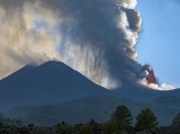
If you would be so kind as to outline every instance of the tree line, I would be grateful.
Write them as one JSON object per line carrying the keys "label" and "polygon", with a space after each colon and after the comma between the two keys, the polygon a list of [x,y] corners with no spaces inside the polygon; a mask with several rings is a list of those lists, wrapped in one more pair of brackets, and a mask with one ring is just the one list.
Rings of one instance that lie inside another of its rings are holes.
{"label": "tree line", "polygon": [[[23,133],[28,134],[41,134],[39,133],[48,134],[129,134],[127,133],[133,134],[137,132],[140,132],[153,129],[157,129],[158,127],[158,123],[157,118],[153,112],[149,109],[148,108],[141,110],[139,114],[135,117],[136,121],[134,125],[133,124],[133,119],[132,115],[130,111],[125,105],[121,105],[116,108],[111,117],[106,123],[101,123],[99,124],[94,120],[93,119],[89,122],[85,124],[81,124],[71,125],[65,122],[57,123],[57,125],[53,127],[36,127],[32,124],[34,123],[28,125],[28,126],[19,127],[15,127],[5,126],[1,123],[1,118],[0,121],[0,133],[4,134],[2,133],[10,134],[8,133],[7,132],[7,128],[9,133],[12,134],[11,130],[13,127],[13,132],[19,131],[18,132],[19,134]],[[180,112],[173,120],[171,126],[175,127],[180,128]],[[1,116],[0,117],[4,119],[1,114]],[[179,128],[178,131],[180,131]]]}
{"label": "tree line", "polygon": [[[116,108],[111,117],[106,123],[99,124],[95,121],[93,119],[89,122],[86,124],[78,124],[74,126],[75,129],[73,131],[73,127],[70,127],[69,125],[63,122],[61,123],[63,124],[58,124],[58,133],[61,134],[75,134],[77,131],[77,134],[125,134],[129,133],[133,134],[134,133],[152,129],[154,129],[158,128],[158,123],[157,118],[153,112],[148,108],[141,110],[141,111],[137,116],[135,125],[131,125],[133,124],[133,119],[132,115],[130,111],[126,106],[122,105]],[[180,112],[173,120],[171,126],[177,126],[179,129],[180,127]]]}

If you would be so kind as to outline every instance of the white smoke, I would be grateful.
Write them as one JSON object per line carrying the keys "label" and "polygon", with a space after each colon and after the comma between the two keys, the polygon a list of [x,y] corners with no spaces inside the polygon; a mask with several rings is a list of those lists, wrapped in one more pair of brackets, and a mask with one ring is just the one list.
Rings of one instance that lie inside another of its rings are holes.
{"label": "white smoke", "polygon": [[159,90],[167,91],[169,90],[173,90],[176,88],[172,85],[169,85],[164,83],[160,85],[159,84],[151,83],[147,83],[149,82],[145,79],[147,78],[142,78],[144,79],[140,79],[139,82],[139,83],[152,89]]}
{"label": "white smoke", "polygon": [[[1,23],[0,32],[0,63],[1,61],[0,68],[0,77],[2,78],[8,75],[23,66],[32,62],[42,63],[43,62],[56,57],[60,59],[59,53],[57,52],[56,48],[58,45],[60,40],[60,36],[58,34],[57,25],[57,21],[56,23],[57,17],[52,10],[47,10],[44,8],[40,8],[39,2],[33,3],[25,2],[22,7],[12,7],[14,6],[12,1],[0,0],[0,25]],[[20,3],[16,3],[17,5]],[[18,1],[21,2],[23,1]]]}

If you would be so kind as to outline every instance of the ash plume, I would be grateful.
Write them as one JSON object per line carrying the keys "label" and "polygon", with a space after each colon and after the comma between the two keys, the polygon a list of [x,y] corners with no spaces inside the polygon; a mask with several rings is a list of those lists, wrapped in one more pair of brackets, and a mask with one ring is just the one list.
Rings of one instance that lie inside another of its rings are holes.
{"label": "ash plume", "polygon": [[144,65],[140,74],[139,73],[140,80],[139,78],[139,83],[150,88],[160,90],[171,90],[175,89],[175,87],[171,85],[166,84],[164,83],[160,85],[151,66],[149,65]]}
{"label": "ash plume", "polygon": [[138,76],[143,67],[136,60],[137,53],[134,48],[138,35],[141,30],[141,20],[140,13],[134,9],[137,3],[136,0],[92,0],[88,1],[82,0],[8,0],[0,0],[0,48],[0,77],[4,77],[21,67],[29,63],[35,62],[39,64],[49,60],[56,60],[61,61],[83,74],[96,83],[109,89],[113,89],[128,85],[127,81],[141,83],[139,80],[145,79]]}

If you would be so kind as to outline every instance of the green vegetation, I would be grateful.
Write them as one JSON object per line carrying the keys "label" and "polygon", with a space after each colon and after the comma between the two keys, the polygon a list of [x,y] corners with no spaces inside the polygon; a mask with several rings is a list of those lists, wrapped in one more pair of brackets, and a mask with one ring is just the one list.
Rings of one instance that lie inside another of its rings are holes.
{"label": "green vegetation", "polygon": [[113,114],[111,118],[111,120],[114,120],[119,123],[119,125],[123,127],[123,128],[127,128],[131,126],[133,118],[132,119],[132,115],[128,108],[126,106],[122,105],[123,106],[118,106],[116,109],[116,110]]}
{"label": "green vegetation", "polygon": [[86,124],[83,126],[82,127],[80,130],[80,134],[93,134],[93,128],[90,124]]}
{"label": "green vegetation", "polygon": [[73,128],[71,126],[64,122],[61,123],[63,124],[58,124],[56,130],[58,134],[72,134],[73,132]]}
{"label": "green vegetation", "polygon": [[98,124],[93,118],[90,122],[83,124],[69,125],[69,124],[63,121],[52,127],[38,127],[33,125],[35,124],[32,123],[26,126],[14,126],[11,124],[6,125],[2,124],[2,119],[6,119],[1,113],[0,116],[0,134],[133,134],[137,133],[150,134],[157,133],[159,134],[180,133],[179,114],[174,118],[173,123],[175,123],[176,124],[168,127],[162,127],[158,128],[158,124],[157,119],[153,112],[149,109],[147,108],[143,110],[138,114],[136,118],[137,120],[135,126],[133,124],[133,118],[131,113],[129,109],[124,105],[119,105],[116,109],[112,114],[111,118],[105,123],[102,123]]}
{"label": "green vegetation", "polygon": [[156,118],[154,114],[151,110],[147,108],[143,110],[141,110],[141,111],[136,118],[137,122],[136,121],[135,129],[138,131],[142,131],[147,129],[156,128],[158,126],[157,117]]}
{"label": "green vegetation", "polygon": [[131,128],[132,120],[133,120],[132,115],[128,108],[126,106],[122,105],[123,106],[118,106],[116,109],[116,110],[113,114],[110,120],[111,121],[108,121],[105,125],[103,130],[105,134],[112,133],[122,133],[127,131],[125,130],[129,130],[130,126]]}
{"label": "green vegetation", "polygon": [[178,113],[174,119],[173,118],[172,125],[180,126],[180,112],[179,115]]}
{"label": "green vegetation", "polygon": [[17,119],[13,119],[5,118],[0,112],[0,124],[3,125],[8,126],[6,125],[15,126],[23,126],[24,125],[21,120]]}
{"label": "green vegetation", "polygon": [[99,123],[103,123],[110,119],[112,114],[116,109],[117,105],[123,105],[127,106],[130,111],[131,111],[133,119],[133,122],[135,122],[136,117],[139,112],[143,109],[148,108],[156,115],[159,123],[159,126],[164,126],[171,125],[172,121],[172,120],[180,111],[180,98],[165,96],[158,98],[155,99],[151,101],[138,103],[125,99],[107,96],[99,96],[95,97],[89,97],[60,104],[54,105],[49,105],[35,106],[31,105],[24,107],[14,108],[7,112],[3,113],[6,117],[18,119],[22,120],[24,123],[29,124],[33,122],[35,124],[33,125],[44,126],[52,126],[56,124],[59,122],[65,121],[70,124],[72,125],[81,123],[85,123],[89,122],[92,118],[98,122]]}

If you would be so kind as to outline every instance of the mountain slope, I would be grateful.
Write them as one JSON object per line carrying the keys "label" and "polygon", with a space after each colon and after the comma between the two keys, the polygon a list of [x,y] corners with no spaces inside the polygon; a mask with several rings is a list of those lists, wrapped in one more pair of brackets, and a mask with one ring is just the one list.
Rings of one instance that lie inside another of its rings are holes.
{"label": "mountain slope", "polygon": [[127,88],[121,89],[117,89],[116,91],[118,96],[124,97],[137,102],[148,101],[155,98],[162,96],[175,96],[180,98],[180,89],[178,89],[166,91],[151,89],[138,84],[131,83],[129,87]]}
{"label": "mountain slope", "polygon": [[[54,125],[59,122],[65,121],[72,124],[83,123],[85,123],[89,121],[93,118],[94,119],[98,122],[105,122],[110,119],[111,115],[118,105],[125,105],[129,108],[132,113],[132,114],[135,118],[137,115],[141,110],[141,109],[150,108],[155,114],[156,115],[159,122],[159,125],[170,125],[173,119],[180,111],[180,98],[168,96],[163,96],[147,102],[137,103],[130,101],[126,99],[122,99],[114,97],[106,96],[98,96],[96,97],[90,97],[59,104],[53,105],[43,105],[39,106],[31,105],[24,107],[16,107],[7,112],[3,113],[8,117],[20,119],[27,124],[32,122],[37,125],[50,126]],[[135,123],[135,119],[134,117],[134,121]]]}
{"label": "mountain slope", "polygon": [[114,96],[128,99],[139,102],[151,100],[151,99],[165,95],[174,96],[180,97],[180,89],[172,91],[161,91],[153,90],[135,83],[129,83],[129,81],[126,81],[128,87],[123,87],[114,91],[110,91],[102,87],[97,85],[78,72],[74,70],[68,66],[60,62],[53,61],[49,61],[39,66],[28,65],[9,76],[4,79],[0,81],[0,111],[6,110],[14,106],[22,106],[30,104],[40,105],[43,104],[48,104],[59,103],[69,101],[73,99],[77,99],[85,97],[101,95]]}
{"label": "mountain slope", "polygon": [[113,92],[103,88],[95,84],[85,77],[76,71],[72,69],[66,65],[60,62],[51,61],[43,64],[37,67],[28,67],[23,68],[10,76],[0,81],[0,106],[1,104],[0,110],[3,110],[9,108],[13,106],[18,106],[30,104],[45,104],[58,103],[73,100],[71,99],[76,99],[84,97],[99,95],[109,95],[114,94]]}
{"label": "mountain slope", "polygon": [[0,81],[0,87],[4,85],[9,85],[7,84],[11,83],[17,79],[22,77],[28,73],[36,67],[36,65],[30,64],[28,65],[27,65],[17,71],[6,77]]}

